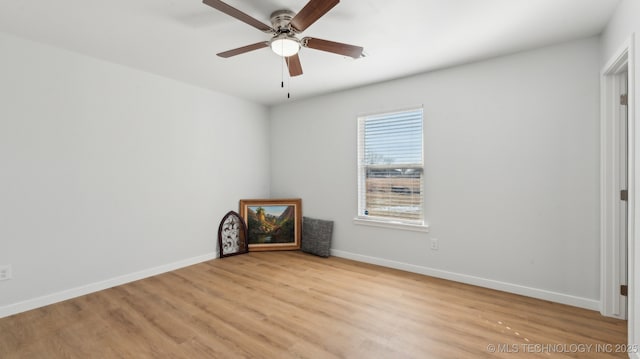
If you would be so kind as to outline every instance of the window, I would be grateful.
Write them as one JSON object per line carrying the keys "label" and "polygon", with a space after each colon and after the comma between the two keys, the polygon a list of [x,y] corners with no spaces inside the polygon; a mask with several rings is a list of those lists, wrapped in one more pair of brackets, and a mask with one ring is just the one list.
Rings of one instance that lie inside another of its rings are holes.
{"label": "window", "polygon": [[359,204],[357,220],[366,220],[379,223],[391,223],[424,227],[424,211],[423,122],[423,112],[421,108],[405,111],[364,116],[358,118],[358,196]]}

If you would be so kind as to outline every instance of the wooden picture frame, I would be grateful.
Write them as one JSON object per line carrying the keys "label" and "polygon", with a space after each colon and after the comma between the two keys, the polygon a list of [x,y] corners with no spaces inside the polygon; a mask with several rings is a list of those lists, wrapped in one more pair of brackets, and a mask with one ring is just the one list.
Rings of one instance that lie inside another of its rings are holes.
{"label": "wooden picture frame", "polygon": [[218,233],[218,242],[220,254],[220,258],[246,253],[248,252],[247,228],[244,220],[236,211],[229,211],[223,218],[220,223]]}
{"label": "wooden picture frame", "polygon": [[249,251],[290,250],[300,250],[301,238],[302,216],[301,199],[248,199],[240,200],[240,215],[244,220],[247,225],[247,234]]}

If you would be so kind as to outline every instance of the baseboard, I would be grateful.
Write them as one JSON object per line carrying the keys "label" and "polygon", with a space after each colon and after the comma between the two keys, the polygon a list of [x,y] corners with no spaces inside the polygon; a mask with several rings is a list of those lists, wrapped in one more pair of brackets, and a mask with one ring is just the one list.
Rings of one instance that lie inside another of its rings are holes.
{"label": "baseboard", "polygon": [[217,253],[211,253],[147,269],[133,273],[78,287],[12,304],[0,307],[0,318],[5,317],[23,312],[56,303],[109,288],[171,271],[217,258]]}
{"label": "baseboard", "polygon": [[468,275],[400,262],[374,257],[357,254],[340,250],[331,249],[331,254],[335,256],[348,259],[382,266],[425,275],[478,286],[530,297],[597,311],[600,309],[600,301],[534,288]]}
{"label": "baseboard", "polygon": [[[597,311],[600,306],[600,301],[539,289],[473,276],[435,269],[381,258],[362,255],[344,251],[332,249],[330,253],[334,256],[406,271],[478,286],[574,306]],[[0,307],[0,318],[5,317],[52,304],[127,283],[164,273],[213,259],[217,257],[216,253],[211,253],[156,267],[67,290],[9,305]],[[640,356],[636,355],[637,359],[640,359]]]}

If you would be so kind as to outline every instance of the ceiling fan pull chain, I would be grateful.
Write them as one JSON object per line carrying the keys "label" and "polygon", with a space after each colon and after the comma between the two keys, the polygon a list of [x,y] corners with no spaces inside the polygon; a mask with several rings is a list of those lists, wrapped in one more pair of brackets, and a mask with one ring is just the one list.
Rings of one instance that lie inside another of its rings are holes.
{"label": "ceiling fan pull chain", "polygon": [[281,88],[284,88],[284,71],[285,61],[286,61],[284,57],[281,59],[283,59],[281,63]]}
{"label": "ceiling fan pull chain", "polygon": [[[284,87],[284,65],[286,65],[288,69],[290,65],[290,59],[287,57],[282,57],[283,61],[282,76],[282,82],[281,84],[283,89]],[[287,83],[287,97],[289,100],[290,96],[290,87],[291,77],[289,73],[288,72]]]}
{"label": "ceiling fan pull chain", "polygon": [[284,73],[285,59],[283,56],[283,61],[281,63],[281,88],[284,88]]}

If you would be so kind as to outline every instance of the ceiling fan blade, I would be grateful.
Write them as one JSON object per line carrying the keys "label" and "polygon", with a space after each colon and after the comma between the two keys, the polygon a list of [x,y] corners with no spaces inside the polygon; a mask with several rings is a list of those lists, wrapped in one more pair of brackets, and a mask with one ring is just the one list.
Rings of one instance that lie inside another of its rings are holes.
{"label": "ceiling fan blade", "polygon": [[302,46],[314,49],[338,54],[351,57],[355,59],[363,57],[363,47],[357,46],[336,42],[321,39],[306,37],[301,40]]}
{"label": "ceiling fan blade", "polygon": [[249,45],[234,49],[219,53],[216,55],[225,58],[227,58],[238,55],[255,50],[270,46],[269,45],[269,43],[265,41],[266,42],[261,42]]}
{"label": "ceiling fan blade", "polygon": [[290,23],[293,28],[299,32],[303,31],[334,7],[339,3],[339,0],[310,0],[298,14],[292,19]]}
{"label": "ceiling fan blade", "polygon": [[298,76],[303,74],[303,73],[300,60],[298,54],[294,54],[294,55],[287,57],[286,56],[286,60],[289,71],[290,76],[293,77]]}
{"label": "ceiling fan blade", "polygon": [[248,24],[264,32],[274,32],[274,30],[269,26],[241,11],[221,1],[217,0],[203,0],[203,3],[212,7],[215,9],[220,11],[239,20]]}

